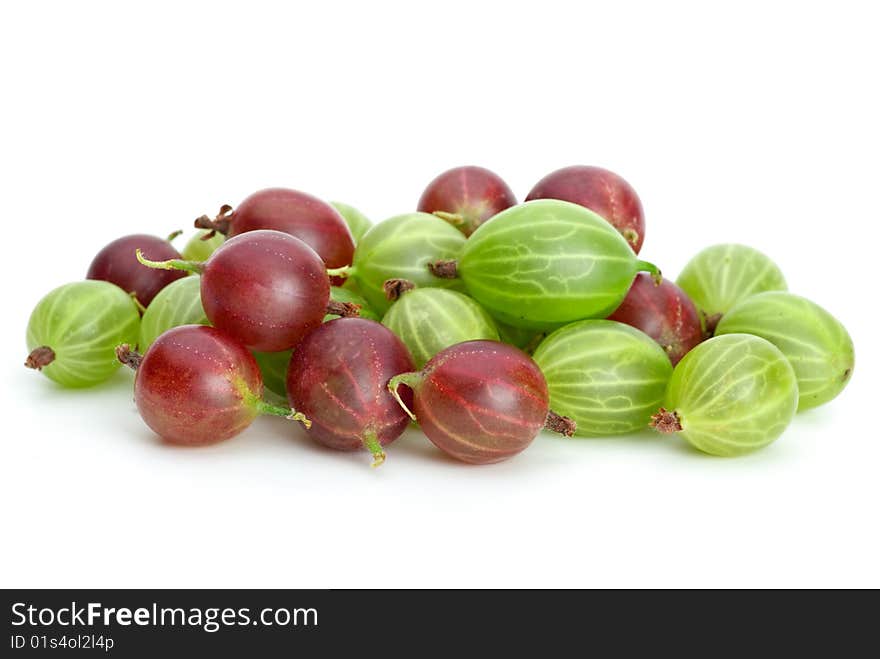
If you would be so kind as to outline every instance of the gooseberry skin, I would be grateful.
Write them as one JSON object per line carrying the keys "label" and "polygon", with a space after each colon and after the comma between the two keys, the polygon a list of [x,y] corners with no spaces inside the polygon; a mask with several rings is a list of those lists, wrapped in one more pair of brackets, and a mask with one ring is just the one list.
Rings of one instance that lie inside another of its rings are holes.
{"label": "gooseberry skin", "polygon": [[145,423],[165,441],[176,444],[195,446],[211,444],[233,437],[245,429],[262,410],[262,379],[255,360],[246,348],[225,332],[208,326],[186,325],[170,329],[157,338],[146,352],[136,370],[134,390],[136,405]]}
{"label": "gooseberry skin", "polygon": [[710,331],[717,322],[717,316],[724,314],[739,302],[755,294],[768,291],[787,290],[785,278],[776,264],[768,257],[756,249],[741,244],[718,244],[702,250],[688,262],[676,280],[677,285],[685,292],[710,321]]}
{"label": "gooseberry skin", "polygon": [[359,243],[362,237],[373,225],[372,221],[358,209],[342,202],[331,201],[330,204],[343,218],[348,226],[353,238],[355,245]]}
{"label": "gooseberry skin", "polygon": [[[286,379],[292,351],[287,350],[280,352],[255,352],[254,355],[262,374],[265,388],[277,395],[286,398]],[[335,301],[356,304],[360,307],[359,317],[377,321],[381,319],[370,309],[365,300],[359,295],[347,289],[339,287],[331,287],[330,298]],[[328,314],[324,316],[323,323],[339,318],[337,314]]]}
{"label": "gooseberry skin", "polygon": [[[327,322],[310,333],[299,345],[291,358],[287,379],[288,401],[313,422],[307,434],[319,444],[338,450],[355,450],[365,448],[374,455],[374,466],[385,460],[382,448],[398,438],[408,425],[409,418],[385,386],[392,375],[413,369],[412,360],[404,344],[393,333],[378,322],[361,318],[341,318]],[[407,401],[412,401],[409,392],[401,392]]]}
{"label": "gooseberry skin", "polygon": [[209,321],[202,306],[200,294],[201,280],[197,274],[176,281],[162,289],[143,313],[140,326],[140,337],[137,344],[140,351],[146,351],[159,335],[172,328],[183,325],[208,325]]}
{"label": "gooseberry skin", "polygon": [[716,328],[715,335],[738,334],[751,334],[767,340],[774,344],[792,365],[798,381],[798,412],[818,406],[836,398],[849,382],[854,368],[855,359],[853,342],[845,327],[825,309],[805,298],[786,292],[764,292],[743,300],[726,313]]}
{"label": "gooseberry skin", "polygon": [[629,291],[621,304],[608,318],[631,326],[644,332],[653,339],[664,349],[673,365],[677,364],[683,356],[703,340],[703,328],[702,319],[697,309],[686,293],[675,284],[667,279],[657,282],[649,275],[640,272],[636,277]]}
{"label": "gooseberry skin", "polygon": [[631,185],[619,175],[605,169],[593,166],[571,166],[551,172],[535,185],[526,197],[526,201],[538,199],[555,199],[576,203],[597,213],[618,230],[638,255],[644,241],[645,227],[644,212],[640,199]]}
{"label": "gooseberry skin", "polygon": [[669,359],[661,347],[645,333],[628,325],[610,320],[585,320],[568,325],[552,333],[539,346],[532,357],[544,373],[549,391],[551,407],[558,413],[574,419],[577,424],[577,435],[594,436],[628,433],[648,427],[652,416],[661,404],[673,369]]}
{"label": "gooseberry skin", "polygon": [[677,427],[673,429],[696,448],[708,454],[726,457],[743,455],[764,447],[776,440],[790,423],[796,411],[798,398],[797,380],[791,364],[773,344],[759,337],[745,334],[730,334],[706,340],[688,353],[674,369],[667,391],[663,408],[654,418],[655,427],[663,428],[663,418],[673,414]]}
{"label": "gooseberry skin", "polygon": [[599,215],[579,205],[557,200],[537,200],[515,206],[499,214],[476,230],[465,244],[457,264],[457,273],[468,291],[497,321],[517,327],[539,330],[550,330],[581,319],[605,317],[616,309],[624,298],[639,270],[647,270],[658,275],[657,267],[638,259],[621,235]]}
{"label": "gooseberry skin", "polygon": [[451,169],[439,175],[428,184],[419,201],[417,211],[427,213],[436,213],[455,224],[464,235],[468,236],[480,225],[498,213],[517,203],[514,193],[506,183],[495,173],[482,167],[474,166],[464,166]]}
{"label": "gooseberry skin", "polygon": [[206,315],[214,326],[227,332],[250,349],[262,352],[275,352],[292,348],[312,329],[321,324],[330,298],[330,286],[324,265],[316,253],[302,241],[288,234],[270,230],[255,230],[227,239],[204,264],[201,280],[201,299]]}
{"label": "gooseberry skin", "polygon": [[498,341],[500,336],[493,320],[479,304],[464,294],[446,289],[426,288],[407,291],[391,307],[382,319],[382,324],[392,330],[407,346],[413,358],[416,368],[421,368],[437,353],[452,345],[471,340],[484,339]]}
{"label": "gooseberry skin", "polygon": [[110,243],[100,250],[91,263],[85,279],[107,281],[136,296],[141,305],[147,308],[159,291],[172,282],[186,276],[185,272],[164,270],[154,270],[143,267],[136,258],[136,252],[139,248],[147,259],[162,261],[172,259],[180,259],[181,255],[166,239],[144,234],[136,234],[120,238]]}
{"label": "gooseberry skin", "polygon": [[27,365],[38,369],[47,377],[64,387],[81,388],[96,385],[108,379],[120,366],[115,354],[118,343],[137,342],[140,320],[138,308],[128,294],[116,285],[100,280],[87,280],[67,284],[52,290],[38,302],[29,319],[26,336],[27,347],[30,352],[46,346],[54,353],[50,361],[29,359]]}
{"label": "gooseberry skin", "polygon": [[283,188],[268,188],[252,194],[239,204],[230,217],[228,237],[232,237],[256,230],[275,230],[289,234],[301,240],[318,253],[328,269],[351,265],[355,246],[354,239],[343,217],[328,203],[304,192]]}
{"label": "gooseberry skin", "polygon": [[385,282],[390,279],[407,279],[420,288],[432,287],[462,289],[462,282],[452,279],[445,280],[434,277],[428,269],[428,263],[437,260],[456,258],[467,241],[462,233],[438,217],[422,213],[410,213],[388,219],[373,226],[362,238],[356,250],[350,276],[354,278],[361,293],[377,313],[384,314],[392,303],[387,299],[384,287]]}
{"label": "gooseberry skin", "polygon": [[181,252],[183,259],[193,261],[204,261],[208,259],[219,246],[223,244],[225,237],[222,233],[216,232],[210,238],[204,239],[204,236],[211,232],[207,230],[200,230],[188,241]]}
{"label": "gooseberry skin", "polygon": [[399,375],[388,384],[393,389],[403,383],[412,389],[413,405],[408,404],[425,435],[440,449],[456,459],[473,464],[489,464],[509,458],[526,449],[544,426],[549,412],[549,396],[546,381],[537,364],[523,352],[512,346],[494,341],[476,340],[453,345],[434,356],[420,372]]}

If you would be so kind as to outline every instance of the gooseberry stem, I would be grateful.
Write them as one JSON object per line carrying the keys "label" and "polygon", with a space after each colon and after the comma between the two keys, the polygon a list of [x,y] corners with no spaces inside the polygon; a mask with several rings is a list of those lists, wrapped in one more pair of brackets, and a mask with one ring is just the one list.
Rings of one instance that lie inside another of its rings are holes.
{"label": "gooseberry stem", "polygon": [[137,259],[141,264],[154,269],[173,270],[183,270],[197,274],[201,274],[204,269],[204,263],[197,261],[190,261],[179,259],[173,259],[165,261],[153,261],[145,258],[140,249],[136,249],[136,255]]}
{"label": "gooseberry stem", "polygon": [[329,299],[326,309],[326,314],[331,315],[337,315],[341,317],[359,317],[360,313],[361,305],[354,303],[335,301],[337,300]]}
{"label": "gooseberry stem", "polygon": [[181,230],[175,230],[167,236],[166,241],[170,243],[172,242],[184,232]]}
{"label": "gooseberry stem", "polygon": [[666,434],[670,434],[675,432],[679,432],[683,429],[681,423],[680,417],[676,411],[669,411],[661,407],[656,414],[652,415],[650,425],[659,432]]}
{"label": "gooseberry stem", "polygon": [[258,413],[283,417],[287,419],[300,422],[307,430],[312,426],[311,421],[303,414],[292,409],[292,408],[270,404],[259,398],[256,398],[253,403]]}
{"label": "gooseberry stem", "polygon": [[544,427],[547,430],[559,433],[566,437],[570,437],[575,434],[577,426],[576,422],[572,419],[558,414],[549,409]]}
{"label": "gooseberry stem", "polygon": [[439,260],[428,263],[428,267],[431,273],[436,277],[443,279],[453,279],[458,278],[457,261],[455,260]]}
{"label": "gooseberry stem", "polygon": [[55,353],[49,346],[40,346],[30,352],[24,364],[27,368],[39,370],[55,361]]}
{"label": "gooseberry stem", "polygon": [[120,362],[135,371],[138,369],[144,357],[129,344],[120,344],[115,350],[117,358]]}
{"label": "gooseberry stem", "polygon": [[465,218],[461,214],[442,211],[434,211],[433,215],[443,220],[456,227],[464,226]]}
{"label": "gooseberry stem", "polygon": [[371,429],[367,429],[364,433],[362,440],[364,447],[372,454],[373,458],[372,467],[377,467],[384,463],[386,455],[378,439],[378,437],[375,431]]}
{"label": "gooseberry stem", "polygon": [[645,272],[649,273],[656,284],[659,285],[662,281],[662,274],[659,268],[653,264],[649,262],[641,260],[636,260],[636,272]]}
{"label": "gooseberry stem", "polygon": [[129,297],[130,297],[141,314],[142,315],[146,310],[146,306],[143,305],[137,297],[137,293],[133,291],[129,293]]}
{"label": "gooseberry stem", "polygon": [[417,421],[416,417],[414,414],[404,402],[400,396],[398,389],[401,384],[408,386],[412,389],[416,389],[421,384],[423,377],[422,372],[409,372],[394,376],[389,381],[387,387],[389,391],[401,407],[413,421]]}
{"label": "gooseberry stem", "polygon": [[416,287],[415,283],[409,280],[403,279],[389,279],[384,282],[383,287],[386,298],[391,301],[395,301],[400,298],[400,296]]}
{"label": "gooseberry stem", "polygon": [[230,214],[233,209],[229,204],[223,204],[220,209],[217,216],[212,220],[207,215],[203,215],[197,218],[194,222],[195,228],[206,229],[210,232],[201,238],[205,240],[212,238],[217,232],[223,235],[227,235],[229,231],[231,222],[233,218]]}
{"label": "gooseberry stem", "polygon": [[348,265],[350,266],[344,266],[337,268],[328,268],[326,272],[327,272],[328,277],[332,277],[349,278],[354,274],[355,270],[354,266]]}

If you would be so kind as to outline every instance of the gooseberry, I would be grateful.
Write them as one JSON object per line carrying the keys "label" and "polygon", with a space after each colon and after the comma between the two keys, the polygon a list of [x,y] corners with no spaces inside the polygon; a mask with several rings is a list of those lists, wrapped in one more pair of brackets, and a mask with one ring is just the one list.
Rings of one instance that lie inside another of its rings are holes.
{"label": "gooseberry", "polygon": [[545,375],[550,395],[550,404],[555,411],[576,420],[578,435],[592,436],[626,433],[648,427],[653,414],[663,402],[665,390],[673,370],[669,359],[661,347],[645,333],[628,325],[610,320],[585,320],[568,325],[552,333],[539,346],[532,357]]}
{"label": "gooseberry", "polygon": [[723,316],[715,331],[716,336],[730,334],[751,334],[770,341],[778,348],[791,364],[797,377],[799,411],[822,405],[836,397],[849,382],[854,368],[854,348],[852,340],[844,326],[825,309],[805,298],[785,292],[764,292],[741,301]]}
{"label": "gooseberry", "polygon": [[217,232],[206,230],[199,230],[186,244],[181,253],[183,260],[202,261],[207,260],[214,251],[223,243],[225,236]]}
{"label": "gooseberry", "polygon": [[292,348],[312,329],[321,323],[326,313],[357,314],[354,306],[331,302],[329,281],[322,261],[308,245],[289,234],[268,230],[254,230],[228,239],[204,262],[173,260],[162,262],[149,261],[138,254],[140,262],[152,268],[183,269],[201,274],[200,296],[205,313],[212,325],[227,332],[250,349],[263,352],[276,352]]}
{"label": "gooseberry", "polygon": [[353,238],[355,245],[357,245],[362,237],[366,232],[372,226],[372,222],[360,211],[356,208],[345,203],[332,201],[330,203],[343,218],[348,226]]}
{"label": "gooseberry", "polygon": [[151,235],[137,234],[120,238],[107,245],[93,258],[85,279],[109,281],[134,296],[143,307],[147,307],[159,291],[172,282],[185,276],[184,272],[172,271],[150,270],[142,267],[135,256],[136,250],[140,250],[149,259],[157,260],[180,259],[181,256],[168,240]]}
{"label": "gooseberry", "polygon": [[549,330],[580,319],[605,317],[617,308],[629,289],[637,272],[645,270],[659,277],[659,272],[654,265],[638,259],[621,235],[607,222],[594,212],[576,204],[555,200],[536,200],[515,206],[499,214],[476,230],[466,242],[457,261],[434,262],[430,266],[436,277],[449,278],[460,277],[469,293],[496,319],[509,325],[536,330]]}
{"label": "gooseberry", "polygon": [[359,291],[377,313],[384,314],[392,303],[387,299],[384,284],[388,279],[405,279],[420,287],[461,288],[461,283],[454,280],[444,280],[434,277],[428,269],[428,263],[440,259],[449,259],[457,257],[467,240],[461,233],[443,220],[425,213],[412,213],[394,217],[374,225],[362,238],[355,253],[352,267],[341,271],[355,281]]}
{"label": "gooseberry", "polygon": [[209,326],[187,325],[170,329],[157,338],[142,357],[128,345],[120,345],[116,351],[118,360],[136,370],[134,388],[136,405],[145,423],[162,438],[171,443],[187,445],[206,445],[233,437],[248,427],[258,414],[273,414],[300,421],[308,428],[306,416],[287,408],[270,405],[262,400],[262,379],[255,360],[248,350],[225,332]]}
{"label": "gooseberry", "polygon": [[452,290],[433,288],[407,288],[382,318],[382,324],[392,330],[407,346],[417,369],[423,367],[427,361],[441,350],[457,343],[479,339],[499,340],[499,335],[493,320],[479,304],[464,294]]}
{"label": "gooseberry", "polygon": [[516,204],[516,199],[510,187],[495,173],[485,168],[474,166],[464,166],[451,169],[439,175],[428,184],[419,201],[417,211],[434,214],[455,226],[468,237],[481,224],[498,213]]}
{"label": "gooseberry", "polygon": [[666,352],[674,366],[683,356],[703,339],[703,328],[702,319],[694,304],[683,290],[667,279],[658,282],[647,274],[641,272],[636,277],[629,291],[621,304],[607,319],[630,325],[642,331],[655,340]]}
{"label": "gooseberry", "polygon": [[720,318],[736,304],[752,295],[767,291],[787,290],[787,285],[784,276],[776,264],[768,257],[756,249],[741,244],[720,244],[706,248],[693,257],[681,272],[676,282],[705,316],[706,330],[711,335]]}
{"label": "gooseberry", "polygon": [[729,334],[707,340],[690,351],[675,368],[669,383],[663,406],[652,418],[652,427],[663,433],[677,433],[699,450],[716,456],[738,456],[766,446],[776,440],[790,423],[798,405],[798,387],[794,370],[780,350],[763,338],[745,334]]}
{"label": "gooseberry", "polygon": [[119,367],[115,354],[115,346],[122,342],[136,343],[138,336],[140,317],[135,301],[118,286],[104,281],[87,280],[64,285],[51,291],[38,302],[29,319],[26,341],[29,353],[24,366],[37,370],[64,387],[88,387],[107,380]]}
{"label": "gooseberry", "polygon": [[[436,446],[458,460],[475,464],[483,464],[501,461],[523,451],[544,427],[570,436],[575,430],[575,422],[550,411],[547,384],[541,370],[530,357],[515,347],[495,341],[477,340],[453,345],[434,356],[421,371],[397,374],[389,380],[388,388]],[[403,397],[410,392],[399,388],[403,385],[412,390],[412,405]]]}
{"label": "gooseberry", "polygon": [[140,323],[140,338],[137,345],[141,352],[146,351],[156,338],[167,330],[177,326],[194,324],[207,325],[209,322],[202,305],[200,294],[201,281],[197,274],[173,282],[160,291],[144,312]]}
{"label": "gooseberry", "polygon": [[618,230],[630,245],[635,253],[639,252],[643,244],[645,228],[644,214],[641,202],[633,187],[619,175],[602,168],[591,166],[571,166],[554,171],[539,181],[528,194],[526,201],[538,199],[556,199],[576,203],[597,213]]}
{"label": "gooseberry", "polygon": [[[408,423],[408,417],[386,389],[386,384],[393,375],[413,368],[412,360],[404,344],[393,333],[378,322],[359,318],[341,318],[327,322],[307,335],[292,354],[287,378],[287,391],[289,403],[308,416],[312,424],[307,434],[318,443],[337,450],[353,450],[365,448],[372,454],[374,467],[383,462],[386,457],[383,448],[402,434]],[[410,400],[408,393],[401,393],[406,400]]]}

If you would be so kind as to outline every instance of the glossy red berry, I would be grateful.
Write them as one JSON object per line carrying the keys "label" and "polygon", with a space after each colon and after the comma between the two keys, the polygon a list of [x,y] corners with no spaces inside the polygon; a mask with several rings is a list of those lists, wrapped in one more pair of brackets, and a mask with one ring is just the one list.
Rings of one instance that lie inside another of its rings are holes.
{"label": "glossy red berry", "polygon": [[498,213],[516,204],[516,199],[510,187],[495,173],[485,168],[474,166],[463,166],[451,169],[441,174],[431,181],[424,191],[419,201],[417,210],[421,212],[434,213],[458,227],[465,235],[469,235],[481,224]]}

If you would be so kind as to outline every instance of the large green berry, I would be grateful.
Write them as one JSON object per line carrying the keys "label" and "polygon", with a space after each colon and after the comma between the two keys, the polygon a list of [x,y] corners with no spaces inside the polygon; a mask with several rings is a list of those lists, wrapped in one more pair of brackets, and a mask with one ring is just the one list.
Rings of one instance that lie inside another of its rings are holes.
{"label": "large green berry", "polygon": [[752,334],[768,340],[781,350],[793,367],[798,380],[799,398],[798,410],[802,410],[818,406],[835,398],[849,382],[854,368],[854,348],[852,340],[844,326],[822,307],[806,299],[787,292],[766,292],[747,298],[724,315],[715,331],[716,335],[736,333]]}
{"label": "large green berry", "polygon": [[432,287],[460,288],[461,284],[455,280],[447,280],[435,278],[427,267],[431,261],[457,258],[466,241],[462,233],[440,218],[426,213],[411,213],[394,217],[375,225],[365,233],[356,249],[350,276],[356,279],[360,291],[375,311],[384,314],[392,304],[386,297],[384,285],[388,279],[408,279],[419,288]]}
{"label": "large green berry", "polygon": [[787,285],[784,276],[776,264],[761,252],[748,246],[736,244],[720,244],[704,249],[691,259],[682,271],[676,282],[706,316],[712,330],[719,314],[723,315],[739,302],[755,294],[767,291],[787,290]]}
{"label": "large green berry", "polygon": [[553,411],[576,420],[578,435],[593,436],[631,432],[648,426],[654,413],[662,402],[668,381],[672,373],[672,365],[664,350],[649,336],[631,326],[609,320],[585,320],[568,325],[550,334],[538,347],[533,356],[546,377]]}
{"label": "large green berry", "polygon": [[135,346],[138,339],[140,314],[132,297],[116,285],[100,280],[86,280],[65,285],[53,290],[40,301],[32,312],[27,329],[27,346],[30,353],[25,365],[38,370],[51,379],[66,387],[85,387],[95,385],[109,378],[120,365],[115,352],[117,345],[127,343]]}
{"label": "large green berry", "polygon": [[200,276],[192,275],[173,282],[160,291],[147,308],[142,317],[140,329],[139,351],[143,353],[163,333],[169,329],[183,325],[195,324],[204,325],[210,324],[202,306],[200,291]]}
{"label": "large green berry", "polygon": [[372,226],[372,222],[362,213],[357,209],[347,204],[340,202],[329,202],[342,216],[349,228],[356,244],[360,241],[362,237]]}
{"label": "large green berry", "polygon": [[416,367],[420,369],[435,355],[442,350],[455,344],[478,339],[499,340],[499,335],[493,320],[479,304],[464,294],[446,289],[426,288],[406,291],[391,307],[382,319],[382,323],[396,334],[409,349]]}
{"label": "large green berry", "polygon": [[798,406],[798,387],[794,369],[779,349],[763,338],[746,334],[728,334],[705,341],[687,353],[675,368],[669,383],[663,406],[654,417],[652,423],[657,430],[668,433],[676,432],[701,451],[718,456],[737,456],[764,447],[778,438],[789,424]]}
{"label": "large green berry", "polygon": [[[553,329],[567,323],[587,318],[604,318],[620,304],[630,287],[637,272],[647,270],[657,274],[656,267],[638,259],[626,241],[616,229],[594,212],[573,203],[547,199],[528,202],[503,211],[479,227],[470,237],[462,252],[455,269],[469,293],[499,321],[513,326],[540,330]],[[439,264],[434,273],[446,276]]]}

